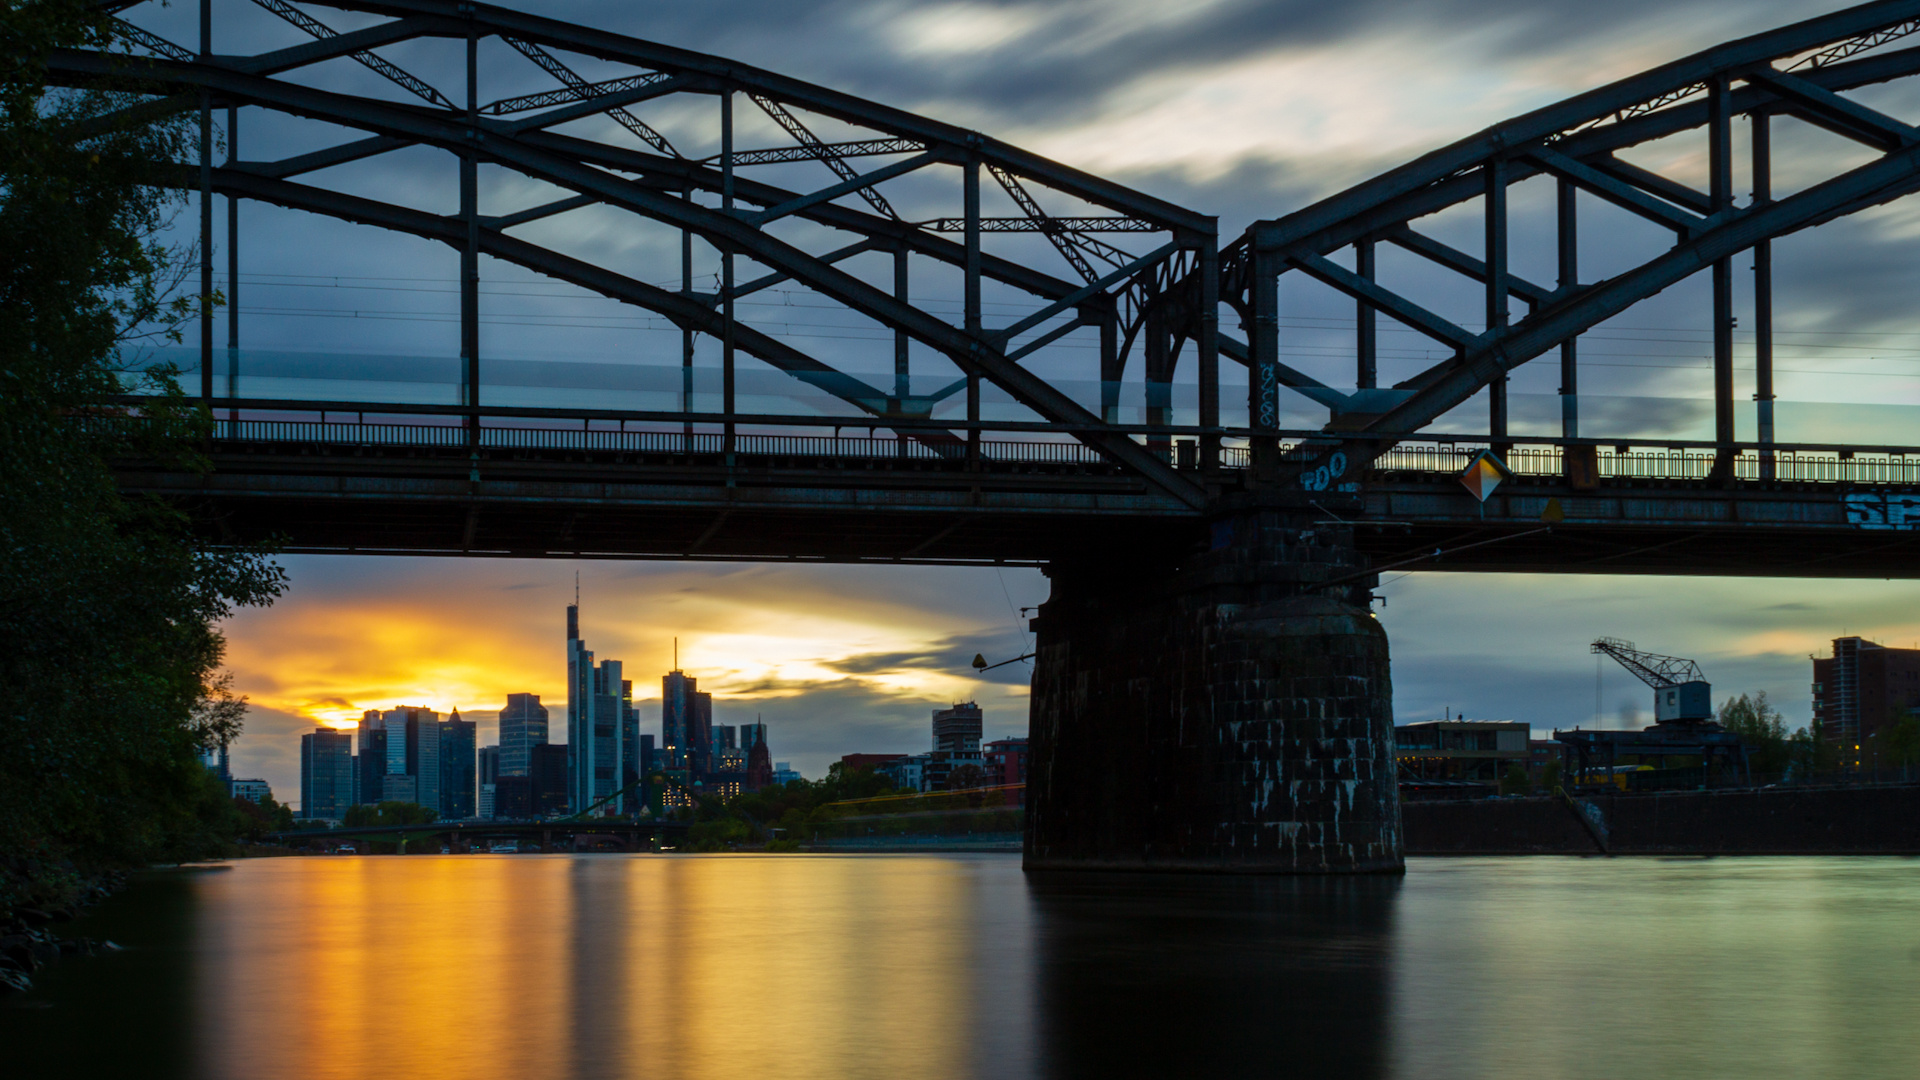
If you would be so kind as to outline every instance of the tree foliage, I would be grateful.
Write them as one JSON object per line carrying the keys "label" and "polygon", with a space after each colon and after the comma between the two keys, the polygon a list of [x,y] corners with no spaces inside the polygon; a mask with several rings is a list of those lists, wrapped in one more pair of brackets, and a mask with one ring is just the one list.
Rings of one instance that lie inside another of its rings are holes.
{"label": "tree foliage", "polygon": [[1752,695],[1743,694],[1725,701],[1719,710],[1718,721],[1728,731],[1739,736],[1751,750],[1750,767],[1754,774],[1771,776],[1785,772],[1792,758],[1789,745],[1790,736],[1783,715],[1769,703],[1766,692],[1762,690]]}
{"label": "tree foliage", "polygon": [[1912,711],[1908,711],[1879,734],[1881,760],[1884,765],[1904,769],[1920,764],[1920,718]]}
{"label": "tree foliage", "polygon": [[437,811],[416,803],[389,800],[374,804],[358,804],[347,809],[343,823],[350,827],[382,827],[431,824],[437,820]]}
{"label": "tree foliage", "polygon": [[807,824],[831,815],[830,804],[893,794],[891,782],[871,769],[848,770],[840,763],[833,764],[826,779],[818,781],[795,780],[725,800],[702,797],[691,811],[693,819],[687,843],[696,850],[717,851],[741,844],[776,840],[774,829],[781,830],[780,840],[803,839]]}
{"label": "tree foliage", "polygon": [[[219,673],[224,644],[217,625],[239,604],[268,604],[283,586],[283,575],[262,550],[213,546],[196,537],[177,508],[120,494],[112,462],[129,454],[182,469],[205,468],[194,450],[211,417],[182,396],[170,370],[131,364],[142,334],[171,335],[193,307],[217,299],[169,294],[185,259],[159,239],[179,201],[154,181],[194,148],[198,132],[175,112],[152,108],[137,84],[139,61],[129,55],[124,77],[99,87],[49,87],[44,58],[56,47],[115,48],[114,24],[103,9],[77,0],[16,0],[0,8],[0,251],[0,494],[0,806],[0,852],[13,864],[50,857],[132,862],[209,854],[234,835],[232,809],[195,754],[237,733],[244,705]],[[136,388],[160,398],[134,417],[115,399]]]}
{"label": "tree foliage", "polygon": [[1532,792],[1532,784],[1525,767],[1521,762],[1515,761],[1509,763],[1499,782],[1500,794],[1505,795],[1526,795]]}

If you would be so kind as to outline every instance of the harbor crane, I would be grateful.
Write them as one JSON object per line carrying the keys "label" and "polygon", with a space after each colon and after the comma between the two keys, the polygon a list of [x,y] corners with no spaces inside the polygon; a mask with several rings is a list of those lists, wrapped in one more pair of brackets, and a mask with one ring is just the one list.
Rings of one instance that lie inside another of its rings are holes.
{"label": "harbor crane", "polygon": [[[1642,651],[1631,642],[1603,636],[1592,643],[1590,652],[1609,656],[1655,690],[1655,724],[1640,731],[1592,730],[1555,731],[1553,738],[1563,746],[1564,773],[1575,788],[1596,783],[1617,784],[1624,790],[1640,790],[1641,781],[1631,788],[1620,770],[1620,758],[1638,761],[1634,775],[1651,759],[1664,771],[1670,758],[1698,759],[1701,769],[1696,780],[1704,786],[1736,777],[1751,783],[1750,750],[1739,737],[1714,721],[1710,687],[1696,661]],[[1672,781],[1663,777],[1654,783],[1666,787]]]}
{"label": "harbor crane", "polygon": [[1601,637],[1592,643],[1591,652],[1609,656],[1655,690],[1655,718],[1658,723],[1701,723],[1713,720],[1711,689],[1696,661],[1638,650],[1632,642],[1610,637]]}

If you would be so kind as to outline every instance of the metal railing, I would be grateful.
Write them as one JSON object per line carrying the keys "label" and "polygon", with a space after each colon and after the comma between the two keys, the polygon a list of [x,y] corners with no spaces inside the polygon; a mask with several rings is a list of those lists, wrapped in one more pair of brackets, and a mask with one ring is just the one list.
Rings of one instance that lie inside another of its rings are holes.
{"label": "metal railing", "polygon": [[[469,446],[469,430],[455,418],[439,422],[366,422],[362,420],[213,420],[211,436],[217,442],[380,448],[459,449]],[[865,436],[738,433],[732,437],[735,457],[874,463],[964,461],[967,442],[944,430],[925,435]],[[727,453],[727,437],[720,433],[578,427],[483,426],[478,441],[480,449],[563,451],[709,457]],[[1772,480],[1791,483],[1920,486],[1920,450],[1856,453],[1784,449],[1771,451]],[[1704,481],[1711,476],[1717,458],[1712,448],[1612,447],[1595,450],[1599,480]],[[1457,476],[1488,446],[1454,439],[1401,442],[1375,460],[1373,473]],[[979,453],[988,464],[1105,467],[1111,464],[1095,448],[1067,439],[1034,440],[982,439]],[[1501,459],[1517,478],[1552,479],[1565,474],[1564,452],[1561,446],[1533,444],[1508,447]],[[1762,453],[1748,447],[1733,457],[1733,479],[1757,482],[1766,476]],[[1184,470],[1197,466],[1197,453],[1191,440],[1174,439],[1155,448],[1169,463]],[[105,434],[144,422],[137,416],[87,416],[75,420]],[[1253,453],[1247,446],[1224,446],[1219,453],[1221,469],[1248,469]],[[1282,443],[1282,454],[1313,452],[1299,442]]]}
{"label": "metal railing", "polygon": [[[1891,485],[1920,485],[1920,456],[1885,454],[1853,455],[1774,451],[1772,479],[1780,482]],[[1709,449],[1634,449],[1600,448],[1597,457],[1599,479],[1682,481],[1709,479],[1717,458]],[[1376,460],[1376,470],[1386,472],[1461,473],[1486,446],[1402,443]],[[1501,458],[1517,477],[1556,478],[1564,473],[1564,455],[1560,446],[1510,448]],[[1755,481],[1764,479],[1764,459],[1758,451],[1746,450],[1733,457],[1733,479]]]}

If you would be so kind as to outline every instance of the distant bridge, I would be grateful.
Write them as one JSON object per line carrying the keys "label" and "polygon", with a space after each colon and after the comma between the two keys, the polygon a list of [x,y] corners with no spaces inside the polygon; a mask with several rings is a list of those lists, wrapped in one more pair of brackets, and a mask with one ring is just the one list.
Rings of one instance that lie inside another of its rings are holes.
{"label": "distant bridge", "polygon": [[[78,86],[116,79],[149,95],[130,115],[197,114],[204,145],[164,179],[199,197],[202,292],[215,291],[217,201],[227,200],[225,348],[209,308],[188,377],[214,417],[207,476],[129,459],[124,486],[177,499],[216,537],[285,537],[294,551],[1046,564],[1055,590],[1039,621],[1028,856],[1031,866],[1365,870],[1399,866],[1385,640],[1363,609],[1380,568],[1913,577],[1920,572],[1920,445],[1798,444],[1775,439],[1773,242],[1920,190],[1920,130],[1854,93],[1920,74],[1920,0],[1882,0],[1727,43],[1500,123],[1334,196],[1252,226],[1223,245],[1215,219],[970,131],[732,61],[496,7],[450,0],[328,0],[352,22],[342,30],[283,0],[253,0],[284,23],[280,40],[237,17],[243,0],[204,1],[197,26],[128,4],[126,40],[140,59],[73,50],[52,57],[55,79]],[[242,348],[241,200],[432,241],[458,253],[459,363],[275,356]],[[1582,403],[1581,336],[1696,275],[1705,279],[1712,425],[1696,439],[1602,425]],[[636,361],[586,370],[493,355],[482,332],[481,257],[627,306]],[[1315,364],[1285,349],[1281,288],[1353,312],[1353,336]],[[1508,402],[1511,373],[1551,353],[1558,359],[1559,432],[1513,431]],[[1752,359],[1735,362],[1734,256],[1752,256]],[[1630,160],[1630,151],[1682,141],[1707,165],[1686,181]],[[436,155],[456,183],[399,185],[377,169],[400,153]],[[1484,450],[1505,479],[1483,504],[1457,478]],[[1532,181],[1552,187],[1550,225],[1508,211]],[[1431,343],[1417,364],[1380,349],[1382,322]],[[1516,244],[1554,252],[1551,283],[1515,270]],[[1755,429],[1739,432],[1736,387],[1751,371]],[[1599,249],[1580,221],[1597,207],[1615,216]],[[1137,807],[1110,787],[1122,775],[1161,802]],[[1303,401],[1329,414],[1325,424],[1287,425]],[[1847,151],[1807,150],[1807,131],[1838,140]],[[480,166],[517,180],[482,190]],[[616,258],[581,236],[620,236]],[[1465,219],[1481,242],[1452,243]],[[1245,371],[1244,403],[1223,393]]]}

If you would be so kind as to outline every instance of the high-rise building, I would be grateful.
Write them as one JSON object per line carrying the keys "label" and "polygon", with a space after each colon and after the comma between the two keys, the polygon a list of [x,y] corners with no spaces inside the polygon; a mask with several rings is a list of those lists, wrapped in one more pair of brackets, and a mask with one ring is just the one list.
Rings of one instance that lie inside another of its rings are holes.
{"label": "high-rise building", "polygon": [[713,725],[710,735],[709,777],[717,777],[723,774],[743,774],[738,779],[743,782],[747,754],[737,745],[737,727],[732,725]]}
{"label": "high-rise building", "polygon": [[743,752],[750,751],[755,743],[766,743],[766,725],[756,719],[755,723],[738,725],[738,746]]}
{"label": "high-rise building", "polygon": [[665,758],[665,768],[681,771],[689,767],[688,756],[694,708],[693,700],[697,692],[697,679],[687,676],[677,668],[663,677],[661,748]]}
{"label": "high-rise building", "polygon": [[947,709],[934,711],[932,719],[933,748],[923,768],[921,790],[944,791],[952,786],[952,774],[957,770],[972,767],[973,773],[963,774],[962,786],[973,786],[985,781],[981,774],[984,763],[980,746],[983,729],[983,712],[975,701],[953,705]]}
{"label": "high-rise building", "polygon": [[534,747],[531,760],[528,793],[529,806],[527,813],[520,816],[542,817],[570,812],[570,755],[568,746],[556,744]]}
{"label": "high-rise building", "polygon": [[476,766],[478,787],[475,816],[481,819],[493,819],[496,814],[496,797],[501,751],[498,745],[479,748],[476,755]]}
{"label": "high-rise building", "polygon": [[1833,639],[1831,658],[1813,660],[1813,715],[1824,737],[1833,743],[1844,768],[1881,768],[1880,734],[1910,711],[1920,710],[1920,650],[1892,648],[1855,636]]}
{"label": "high-rise building", "polygon": [[595,664],[593,655],[578,634],[578,604],[568,607],[568,747],[570,760],[569,801],[573,813],[585,813],[591,806],[599,814],[622,814],[624,800],[603,801],[621,791],[623,773],[622,756],[626,714],[631,708],[630,684],[623,680],[621,661],[608,660]]}
{"label": "high-rise building", "polygon": [[325,727],[301,736],[301,817],[312,819],[341,820],[352,803],[354,786],[353,734]]}
{"label": "high-rise building", "polygon": [[621,788],[627,792],[622,798],[621,812],[632,813],[644,805],[641,784],[647,760],[643,751],[638,711],[632,703],[632,680],[623,680],[621,686]]}
{"label": "high-rise building", "polygon": [[386,772],[386,734],[384,717],[376,710],[367,710],[356,731],[357,766],[356,773],[358,787],[355,797],[356,804],[377,804],[385,799],[384,779]]}
{"label": "high-rise building", "polygon": [[933,749],[937,752],[978,754],[983,730],[983,712],[976,702],[967,702],[934,712],[932,721],[933,737]]}
{"label": "high-rise building", "polygon": [[690,712],[688,730],[688,743],[690,750],[687,767],[697,779],[713,769],[711,754],[712,694],[704,692],[697,692],[690,695]]}
{"label": "high-rise building", "polygon": [[475,808],[477,760],[476,749],[477,731],[475,722],[461,719],[456,708],[447,720],[439,725],[439,815],[442,820],[463,820],[477,816]]}
{"label": "high-rise building", "polygon": [[231,774],[229,748],[224,742],[215,747],[200,751],[199,756],[202,765],[224,785],[230,797],[233,793],[233,778]]}
{"label": "high-rise building", "polygon": [[[494,786],[493,801],[493,816],[498,819],[519,820],[534,817],[533,776],[503,776],[499,777]],[[563,760],[561,768],[563,795],[565,791],[565,769]],[[559,747],[564,758],[564,744]]]}
{"label": "high-rise building", "polygon": [[441,808],[440,741],[438,713],[420,706],[401,706],[381,714],[386,734],[386,772],[382,780],[384,800],[414,802],[439,812]]}
{"label": "high-rise building", "polygon": [[500,776],[529,776],[531,747],[549,743],[549,713],[537,694],[516,693],[507,695],[507,706],[499,713],[499,732]]}

